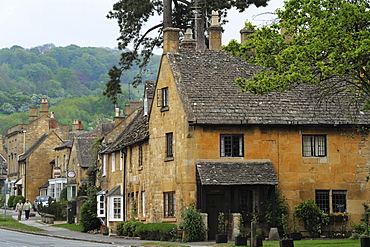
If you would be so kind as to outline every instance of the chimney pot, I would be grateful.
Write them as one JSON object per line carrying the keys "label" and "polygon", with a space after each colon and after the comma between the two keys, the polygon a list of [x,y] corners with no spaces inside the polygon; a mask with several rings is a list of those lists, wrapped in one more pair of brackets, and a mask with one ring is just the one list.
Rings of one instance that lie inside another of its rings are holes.
{"label": "chimney pot", "polygon": [[185,33],[184,35],[184,39],[182,40],[181,45],[180,43],[181,48],[186,49],[195,49],[196,47],[196,41],[197,40],[193,39],[193,34],[192,29],[188,28]]}

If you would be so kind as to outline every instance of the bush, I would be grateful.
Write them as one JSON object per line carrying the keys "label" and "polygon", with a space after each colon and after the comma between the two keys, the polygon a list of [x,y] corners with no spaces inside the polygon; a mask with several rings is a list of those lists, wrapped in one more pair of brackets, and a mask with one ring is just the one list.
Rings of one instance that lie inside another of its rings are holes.
{"label": "bush", "polygon": [[295,210],[296,216],[304,221],[305,229],[308,230],[313,237],[319,237],[321,232],[322,228],[323,225],[328,223],[329,221],[329,217],[321,211],[321,210],[317,205],[313,199],[308,199],[307,201],[303,202],[302,202],[295,207]]}
{"label": "bush", "polygon": [[136,227],[136,231],[139,236],[141,239],[150,240],[168,241],[172,239],[173,239],[173,237],[177,232],[177,227],[175,224],[165,223],[149,223],[147,224],[143,224]]}
{"label": "bush", "polygon": [[60,201],[67,201],[67,187],[66,186],[64,187],[63,188],[60,192]]}
{"label": "bush", "polygon": [[136,228],[138,226],[144,223],[134,219],[131,219],[128,221],[119,222],[116,227],[117,234],[119,235],[132,237],[137,235]]}
{"label": "bush", "polygon": [[99,229],[101,224],[100,220],[97,217],[97,204],[96,199],[89,199],[81,206],[80,213],[80,222],[82,226],[83,230],[83,232],[86,232],[92,230]]}
{"label": "bush", "polygon": [[25,200],[25,198],[21,195],[16,195],[13,199],[13,204],[15,208],[16,204],[20,201],[18,200],[22,200],[23,203]]}
{"label": "bush", "polygon": [[67,202],[65,201],[58,201],[60,202],[52,201],[49,197],[49,205],[44,207],[45,206],[39,205],[39,213],[45,213],[54,215],[55,217],[54,219],[58,221],[66,220],[67,210]]}
{"label": "bush", "polygon": [[183,240],[185,242],[190,242],[203,241],[205,238],[206,232],[206,228],[201,215],[200,212],[196,211],[195,209],[195,205],[196,204],[192,203],[182,212],[182,218],[183,222],[181,224],[181,228],[185,230],[185,236]]}
{"label": "bush", "polygon": [[16,204],[13,203],[13,201],[15,197],[15,195],[11,195],[8,199],[7,206],[8,204],[8,207],[14,208]]}

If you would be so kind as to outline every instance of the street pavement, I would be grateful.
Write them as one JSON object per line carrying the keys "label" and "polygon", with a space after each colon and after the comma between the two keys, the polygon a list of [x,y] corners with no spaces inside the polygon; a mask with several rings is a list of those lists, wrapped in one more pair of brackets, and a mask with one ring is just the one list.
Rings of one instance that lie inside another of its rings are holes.
{"label": "street pavement", "polygon": [[[40,232],[31,232],[31,234],[35,234],[58,238],[74,240],[86,241],[98,243],[110,244],[118,246],[141,246],[142,243],[148,242],[152,242],[154,241],[121,238],[115,235],[110,235],[108,236],[100,234],[95,234],[72,231],[64,228],[59,227],[55,227],[51,225],[42,223],[41,220],[41,216],[35,211],[35,216],[25,220],[23,212],[20,223],[39,228],[45,230]],[[176,242],[176,244],[180,244],[188,246],[200,246],[209,245],[215,242],[208,242],[186,243],[180,243]],[[13,210],[7,209],[5,213],[5,209],[0,209],[0,214],[5,215],[10,215],[17,220],[17,213]],[[65,222],[55,222],[55,224],[60,223],[67,223]]]}

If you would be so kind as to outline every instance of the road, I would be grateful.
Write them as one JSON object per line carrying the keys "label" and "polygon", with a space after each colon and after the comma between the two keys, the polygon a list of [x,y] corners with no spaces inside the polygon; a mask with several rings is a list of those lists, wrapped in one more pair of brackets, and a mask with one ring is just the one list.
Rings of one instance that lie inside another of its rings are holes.
{"label": "road", "polygon": [[71,240],[65,240],[63,239],[44,236],[24,233],[13,231],[2,229],[0,229],[0,247],[33,247],[37,246],[42,247],[84,247],[97,246],[95,247],[102,246],[119,246],[117,245],[104,244],[100,243],[86,242]]}

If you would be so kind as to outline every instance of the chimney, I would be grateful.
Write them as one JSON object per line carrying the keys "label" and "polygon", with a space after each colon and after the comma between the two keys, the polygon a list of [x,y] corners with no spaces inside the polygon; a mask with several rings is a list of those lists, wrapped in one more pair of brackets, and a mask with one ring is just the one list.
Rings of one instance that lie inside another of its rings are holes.
{"label": "chimney", "polygon": [[166,54],[168,52],[179,52],[179,34],[180,30],[181,29],[177,28],[168,27],[163,30],[164,34],[164,40],[163,49],[163,53]]}
{"label": "chimney", "polygon": [[209,49],[212,50],[221,50],[222,42],[222,28],[219,24],[219,16],[218,11],[212,11],[212,20],[211,25],[208,30],[209,34]]}
{"label": "chimney", "polygon": [[36,107],[30,107],[30,117],[29,115],[30,121],[31,121],[37,118],[38,116],[38,108]]}
{"label": "chimney", "polygon": [[121,110],[119,108],[115,108],[115,112],[114,123],[116,125],[121,122],[124,118],[123,115],[123,111],[119,111]]}
{"label": "chimney", "polygon": [[188,28],[185,33],[184,35],[184,39],[182,41],[180,45],[181,48],[186,49],[190,49],[195,50],[196,46],[196,41],[193,37],[192,29]]}
{"label": "chimney", "polygon": [[76,130],[81,131],[83,130],[83,128],[82,121],[78,121],[78,129]]}
{"label": "chimney", "polygon": [[254,34],[254,30],[247,30],[247,29],[245,26],[244,28],[240,30],[241,44],[243,44],[246,40],[250,39],[247,37],[252,34],[253,32]]}
{"label": "chimney", "polygon": [[78,130],[78,124],[79,124],[77,119],[74,119],[72,125],[72,132],[74,132]]}
{"label": "chimney", "polygon": [[41,101],[40,108],[40,113],[41,117],[43,115],[47,115],[48,113],[48,100],[45,98],[44,97]]}

